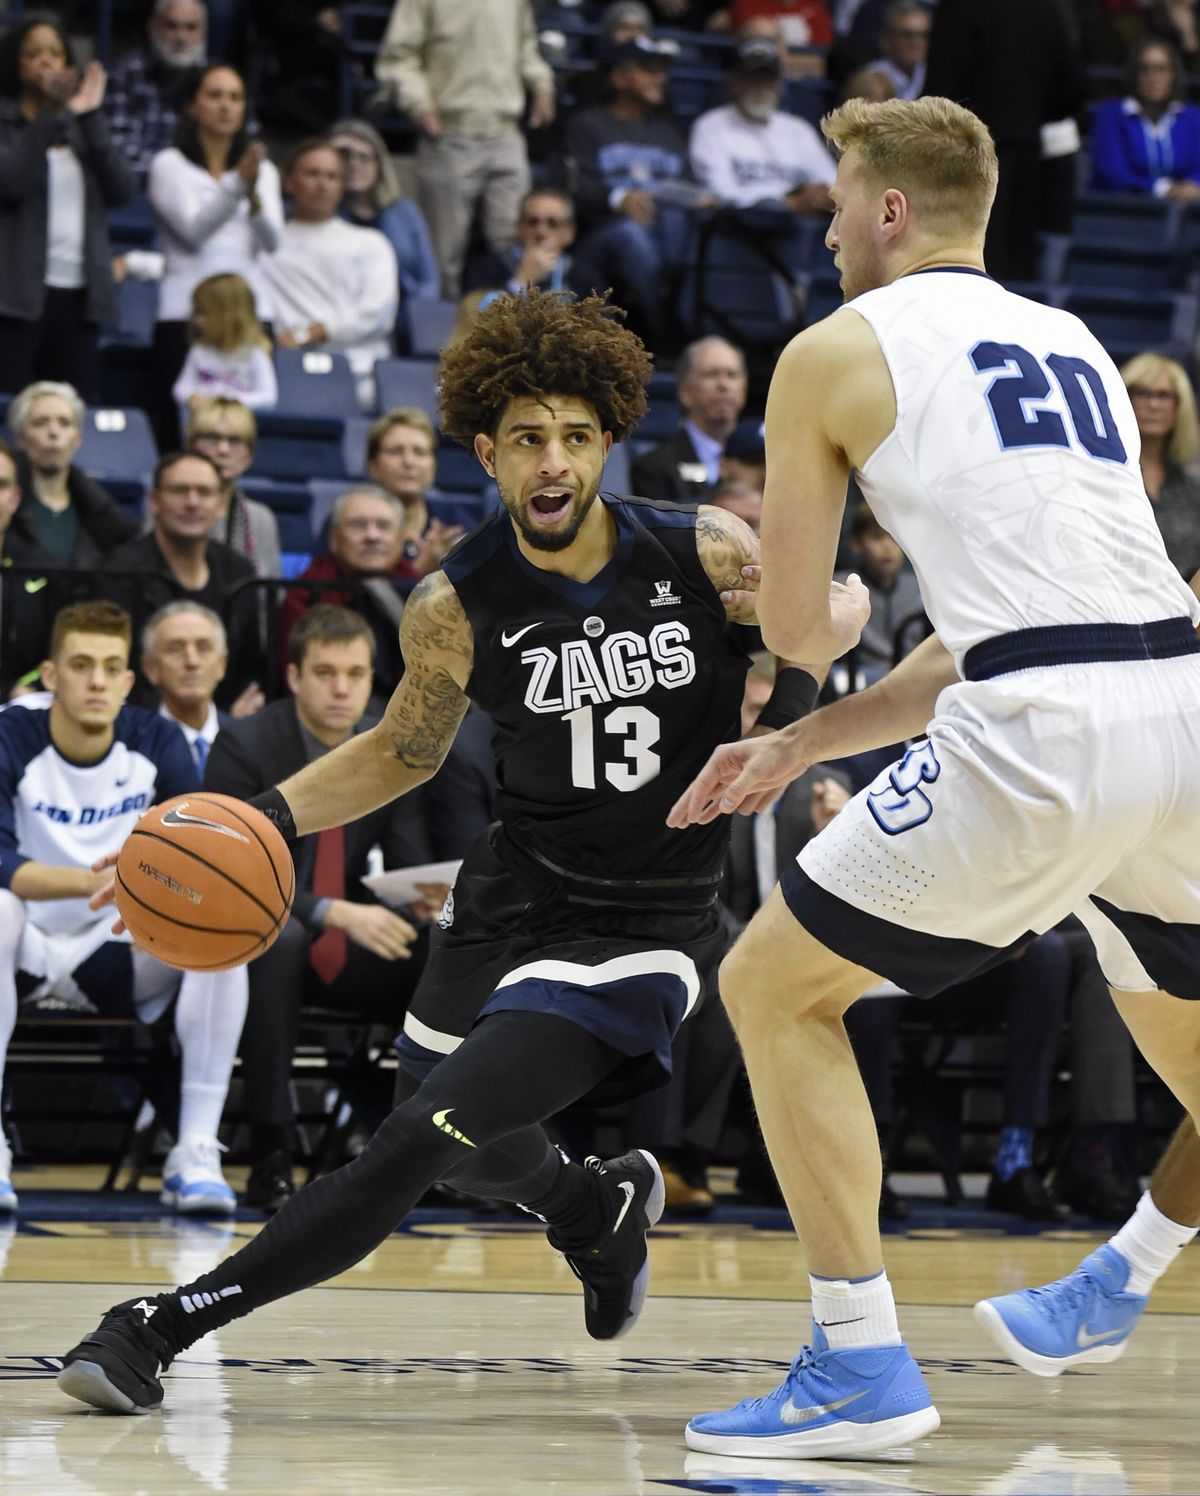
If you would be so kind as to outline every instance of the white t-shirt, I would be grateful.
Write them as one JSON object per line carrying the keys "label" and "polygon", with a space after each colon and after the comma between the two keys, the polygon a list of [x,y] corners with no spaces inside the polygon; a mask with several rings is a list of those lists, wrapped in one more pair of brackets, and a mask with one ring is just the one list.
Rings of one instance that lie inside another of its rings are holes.
{"label": "white t-shirt", "polygon": [[727,105],[706,112],[694,122],[690,139],[690,154],[694,175],[723,202],[744,208],[767,199],[781,200],[794,189],[815,182],[830,186],[836,177],[836,165],[817,132],[807,121],[778,110],[764,124],[747,118],[735,105]]}
{"label": "white t-shirt", "polygon": [[82,167],[73,151],[65,147],[53,147],[47,150],[48,174],[48,210],[45,285],[61,289],[79,289],[85,285],[85,185]]}
{"label": "white t-shirt", "polygon": [[253,291],[258,318],[269,322],[275,313],[270,293],[261,272],[262,258],[276,247],[284,224],[279,173],[268,159],[260,164],[256,188],[262,211],[253,217],[243,184],[232,169],[217,179],[173,147],[155,154],[150,163],[147,192],[158,221],[165,260],[158,315],[160,321],[187,321],[192,314],[192,293],[198,282],[218,273],[236,273],[246,280]]}
{"label": "white t-shirt", "polygon": [[175,402],[183,405],[192,395],[225,397],[238,400],[251,409],[271,408],[277,403],[278,391],[274,367],[270,354],[260,347],[249,347],[228,351],[221,351],[200,343],[192,345],[172,392]]}

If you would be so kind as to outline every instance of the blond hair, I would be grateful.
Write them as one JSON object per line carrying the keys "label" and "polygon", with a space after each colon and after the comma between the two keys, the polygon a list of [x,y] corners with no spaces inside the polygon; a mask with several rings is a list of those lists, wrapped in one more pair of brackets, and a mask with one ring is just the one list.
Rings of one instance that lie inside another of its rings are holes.
{"label": "blond hair", "polygon": [[1173,359],[1154,352],[1142,352],[1127,362],[1119,371],[1126,389],[1147,384],[1166,375],[1176,399],[1176,419],[1166,449],[1166,458],[1170,463],[1183,464],[1193,461],[1200,452],[1200,426],[1195,397],[1188,375],[1182,366]]}
{"label": "blond hair", "polygon": [[994,144],[986,126],[975,114],[946,98],[926,97],[911,101],[895,99],[875,104],[860,98],[849,99],[822,120],[820,129],[839,159],[853,148],[857,170],[882,190],[890,187],[901,191],[917,208],[922,222],[937,234],[973,233],[982,237],[996,192],[998,169]]}
{"label": "blond hair", "polygon": [[200,398],[190,409],[185,437],[190,445],[202,427],[210,420],[220,418],[230,429],[230,435],[243,438],[254,448],[257,440],[257,423],[253,411],[241,401],[231,397],[217,395]]}
{"label": "blond hair", "polygon": [[221,352],[231,352],[246,348],[257,348],[270,352],[271,345],[257,317],[253,294],[247,282],[238,274],[223,273],[208,277],[197,284],[192,295],[193,313],[203,314],[207,322],[201,338],[205,344]]}

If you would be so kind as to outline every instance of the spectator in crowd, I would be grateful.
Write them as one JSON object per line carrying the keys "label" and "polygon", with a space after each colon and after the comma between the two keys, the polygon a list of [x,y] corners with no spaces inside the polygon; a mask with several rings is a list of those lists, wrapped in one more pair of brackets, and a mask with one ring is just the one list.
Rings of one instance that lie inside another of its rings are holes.
{"label": "spectator in crowd", "polygon": [[[417,930],[411,922],[375,901],[361,884],[371,847],[381,846],[385,868],[415,866],[430,860],[419,794],[398,799],[365,817],[291,843],[297,893],[291,914],[272,949],[249,965],[250,1005],[242,1041],[245,1106],[250,1128],[251,1171],[244,1203],[269,1211],[277,1210],[293,1193],[291,1150],[296,1116],[290,1082],[292,1058],[304,1005],[340,1009],[398,1028],[422,965],[423,941],[413,960]],[[205,789],[249,800],[378,720],[367,712],[373,678],[374,635],[363,617],[343,607],[319,603],[298,620],[290,635],[287,674],[289,698],[271,703],[251,719],[226,727],[217,739],[204,779]],[[438,910],[436,895],[419,913],[426,920]]]}
{"label": "spectator in crowd", "polygon": [[73,464],[83,438],[84,404],[71,385],[44,380],[24,388],[12,402],[7,418],[18,450],[18,483],[23,499],[11,525],[13,538],[20,537],[26,546],[24,564],[83,570],[96,569],[113,551],[137,533],[137,523],[123,515],[107,491]]}
{"label": "spectator in crowd", "polygon": [[291,153],[283,182],[292,210],[276,250],[262,266],[277,310],[276,342],[281,349],[314,348],[345,355],[355,376],[360,402],[368,410],[374,402],[374,363],[395,351],[393,333],[400,304],[397,259],[387,238],[376,229],[360,227],[337,217],[346,179],[343,158],[326,140],[311,139],[300,142]]}
{"label": "spectator in crowd", "polygon": [[257,317],[251,287],[237,274],[220,274],[203,279],[193,291],[191,324],[193,343],[171,393],[177,404],[190,407],[216,395],[238,401],[250,409],[271,408],[277,403],[278,391],[270,343]]}
{"label": "spectator in crowd", "polygon": [[518,295],[533,285],[545,290],[570,290],[584,295],[592,287],[582,285],[568,250],[574,241],[576,229],[574,207],[570,194],[557,187],[536,187],[522,201],[517,227],[517,242],[504,252],[491,251],[476,258],[468,267],[464,282],[467,291],[486,288]]}
{"label": "spectator in crowd", "polygon": [[705,112],[693,124],[690,139],[690,159],[695,176],[722,204],[742,208],[766,202],[782,204],[793,213],[807,215],[826,212],[830,206],[829,188],[836,174],[836,165],[812,124],[780,109],[783,73],[777,47],[765,38],[747,38],[737,43],[730,57],[729,82],[732,103]]}
{"label": "spectator in crowd", "polygon": [[762,488],[741,480],[721,478],[717,483],[706,500],[712,505],[727,510],[742,519],[757,535],[760,531],[763,499]]}
{"label": "spectator in crowd", "polygon": [[95,60],[81,73],[71,64],[67,37],[57,21],[31,14],[13,22],[0,40],[0,391],[13,393],[35,379],[66,380],[91,400],[96,390],[99,327],[116,319],[116,295],[106,211],[129,201],[137,190],[132,171],[112,143],[101,107],[106,89],[106,71]]}
{"label": "spectator in crowd", "polygon": [[880,39],[882,54],[870,63],[871,68],[889,79],[898,98],[909,100],[918,98],[924,90],[931,31],[931,19],[928,7],[920,0],[896,0],[887,7]]}
{"label": "spectator in crowd", "polygon": [[29,561],[29,546],[12,534],[11,524],[21,498],[16,459],[8,445],[0,439],[0,702],[9,699],[10,692],[22,693],[33,689],[39,680],[38,666],[45,653],[45,644],[49,634],[46,582],[38,575],[12,576],[12,568],[24,569]]}
{"label": "spectator in crowd", "polygon": [[406,347],[410,337],[406,317],[409,302],[437,300],[440,290],[440,272],[424,216],[415,202],[404,197],[386,144],[375,127],[362,120],[346,119],[336,124],[329,133],[329,140],[342,156],[346,174],[344,194],[339,215],[353,225],[380,230],[391,245],[397,260],[401,301],[398,334]]}
{"label": "spectator in crowd", "polygon": [[[202,604],[225,619],[229,643],[229,670],[215,696],[219,704],[229,710],[246,691],[258,687],[265,676],[256,605],[248,591],[231,600],[231,589],[254,578],[254,568],[248,559],[210,536],[223,504],[224,485],[215,462],[197,452],[166,454],[156,466],[148,502],[152,530],[113,551],[100,584],[104,594],[125,606],[135,619],[144,620],[166,603],[179,597]],[[150,694],[143,689],[138,693],[143,701]]]}
{"label": "spectator in crowd", "polygon": [[1200,108],[1186,100],[1186,79],[1179,53],[1166,41],[1147,39],[1134,47],[1129,60],[1126,97],[1101,102],[1095,110],[1091,146],[1093,167],[1092,184],[1095,189],[1149,193],[1185,204],[1200,201]]}
{"label": "spectator in crowd", "polygon": [[1076,28],[1066,0],[940,0],[934,15],[925,93],[954,99],[974,111],[987,125],[995,141],[999,165],[999,184],[988,227],[984,253],[989,273],[1003,281],[1026,282],[1037,277],[1037,235],[1042,226],[1042,184],[1056,169],[1043,163],[1043,130],[1048,124],[1065,121],[1082,107],[1085,87]]}
{"label": "spectator in crowd", "polygon": [[256,92],[264,120],[289,135],[324,133],[338,110],[340,74],[346,48],[342,37],[343,23],[340,11],[346,0],[251,0],[248,7],[262,51],[261,80]]}
{"label": "spectator in crowd", "polygon": [[463,533],[462,525],[450,525],[430,514],[427,501],[436,475],[436,432],[427,412],[413,407],[401,407],[388,412],[373,423],[368,432],[366,471],[372,482],[403,505],[403,555],[421,577],[439,568],[448,550]]}
{"label": "spectator in crowd", "polygon": [[[917,580],[897,542],[879,523],[868,505],[863,501],[857,505],[851,520],[851,545],[855,559],[854,568],[871,591],[871,615],[854,653],[857,666],[868,684],[878,678],[897,664],[897,631],[905,621],[924,612]],[[921,641],[923,633],[914,627],[907,631],[899,644],[900,655],[906,654]],[[838,573],[837,580],[844,581],[845,575]]]}
{"label": "spectator in crowd", "polygon": [[676,364],[677,396],[685,417],[677,431],[663,443],[635,459],[632,468],[632,489],[637,495],[653,499],[699,501],[720,476],[720,459],[726,441],[735,428],[747,398],[746,362],[740,350],[722,338],[710,335],[685,347]]}
{"label": "spectator in crowd", "polygon": [[531,0],[396,0],[381,46],[376,71],[382,88],[414,122],[421,133],[416,156],[418,198],[428,223],[440,268],[442,297],[458,298],[473,220],[478,211],[488,248],[501,253],[514,241],[519,206],[530,186],[528,155],[520,126],[528,98],[528,126],[535,130],[550,124],[556,115],[553,73],[539,53]]}
{"label": "spectator in crowd", "polygon": [[824,78],[826,71],[826,53],[834,38],[833,25],[825,0],[733,0],[732,4],[714,13],[709,23],[710,29],[730,30],[739,40],[755,37],[772,40],[778,47],[784,74],[789,78]]}
{"label": "spectator in crowd", "polygon": [[1140,472],[1171,561],[1185,578],[1191,578],[1200,567],[1200,476],[1193,465],[1200,454],[1200,430],[1194,393],[1186,371],[1175,361],[1157,353],[1144,352],[1123,365],[1121,373],[1132,402],[1141,440]]}
{"label": "spectator in crowd", "polygon": [[222,480],[223,507],[210,532],[210,538],[224,543],[249,560],[259,578],[275,578],[281,576],[281,545],[277,518],[269,506],[246,495],[237,482],[253,462],[258,428],[252,411],[239,401],[216,395],[191,406],[186,435],[188,449],[206,456],[217,468]]}
{"label": "spectator in crowd", "polygon": [[611,43],[615,44],[651,35],[654,19],[649,7],[640,0],[614,0],[605,9],[601,18],[604,37]]}
{"label": "spectator in crowd", "polygon": [[[222,1177],[216,1137],[246,1008],[247,970],[180,973],[110,932],[112,909],[90,910],[88,898],[112,882],[113,871],[92,872],[92,863],[120,848],[140,814],[152,804],[199,787],[195,764],[180,730],[154,714],[124,705],[134,678],[128,668],[131,639],[130,617],[110,603],[91,602],[67,607],[56,616],[43,673],[50,697],[37,697],[0,714],[0,1068],[21,1000],[53,999],[58,1009],[155,1021],[175,999],[174,1026],[181,1054],[182,1084],[177,1140],[163,1167],[163,1203],[182,1212],[232,1213],[236,1200]],[[8,1148],[0,1135],[0,1209],[15,1210]]]}
{"label": "spectator in crowd", "polygon": [[233,67],[215,62],[195,75],[176,128],[175,144],[151,158],[147,191],[157,218],[165,261],[155,333],[155,367],[162,395],[155,422],[161,448],[173,445],[178,439],[177,413],[169,395],[186,357],[193,291],[208,276],[225,273],[239,274],[252,289],[258,320],[269,325],[275,310],[262,265],[280,243],[283,221],[279,175],[260,142],[250,140],[246,127],[247,111],[245,83]]}
{"label": "spectator in crowd", "polygon": [[765,426],[763,420],[756,418],[741,419],[726,439],[718,464],[719,480],[743,483],[761,492],[765,484],[766,471]]}
{"label": "spectator in crowd", "polygon": [[191,74],[206,61],[208,17],[204,0],[156,0],[146,25],[147,46],[129,51],[111,70],[105,104],[113,143],[134,170],[139,186],[144,186],[152,157],[173,144],[178,117],[190,92]]}
{"label": "spectator in crowd", "polygon": [[405,506],[391,494],[370,484],[350,488],[335,501],[330,520],[328,551],[315,557],[296,583],[319,582],[343,584],[311,593],[298,585],[288,589],[279,613],[279,647],[286,662],[292,629],[314,603],[322,601],[344,606],[352,604],[367,620],[375,637],[374,694],[386,702],[405,670],[397,633],[405,595],[421,577],[416,565],[404,556]]}
{"label": "spectator in crowd", "polygon": [[873,66],[869,64],[852,73],[847,79],[839,94],[839,103],[854,98],[861,98],[873,103],[882,103],[897,97],[894,86],[888,76]]}
{"label": "spectator in crowd", "polygon": [[141,672],[157,692],[160,715],[175,723],[183,733],[196,764],[197,773],[202,779],[209,752],[220,730],[235,718],[217,709],[214,698],[228,665],[228,645],[224,625],[216,612],[193,601],[181,599],[161,606],[144,625],[141,636]]}

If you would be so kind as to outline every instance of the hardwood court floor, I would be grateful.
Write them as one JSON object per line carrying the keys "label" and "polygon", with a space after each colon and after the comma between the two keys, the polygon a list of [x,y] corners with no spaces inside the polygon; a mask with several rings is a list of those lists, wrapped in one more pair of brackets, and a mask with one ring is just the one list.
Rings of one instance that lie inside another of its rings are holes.
{"label": "hardwood court floor", "polygon": [[906,1334],[930,1381],[944,1426],[935,1438],[871,1463],[741,1461],[689,1454],[681,1439],[688,1415],[774,1386],[807,1330],[806,1271],[791,1233],[742,1225],[667,1224],[653,1234],[653,1297],[631,1336],[607,1347],[585,1337],[576,1283],[531,1222],[417,1223],[332,1284],[267,1308],[199,1343],[174,1364],[164,1413],[136,1419],[96,1414],[61,1396],[53,1384],[58,1358],[112,1301],[198,1275],[258,1228],[250,1223],[201,1224],[169,1219],[39,1221],[35,1210],[0,1228],[0,1491],[52,1496],[62,1493],[411,1493],[415,1496],[525,1496],[638,1496],[671,1492],[983,1493],[987,1496],[1187,1496],[1200,1491],[1200,1248],[1191,1248],[1164,1283],[1129,1352],[1119,1364],[1050,1381],[1031,1378],[1002,1360],[977,1335],[967,1307],[977,1296],[1061,1274],[1099,1238],[1075,1231],[1012,1238],[999,1231],[914,1230],[885,1240]]}

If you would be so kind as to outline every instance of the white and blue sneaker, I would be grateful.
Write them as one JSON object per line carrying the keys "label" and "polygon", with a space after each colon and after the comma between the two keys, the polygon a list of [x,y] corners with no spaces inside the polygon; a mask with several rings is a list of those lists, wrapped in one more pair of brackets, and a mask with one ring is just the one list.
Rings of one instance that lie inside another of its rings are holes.
{"label": "white and blue sneaker", "polygon": [[13,1213],[17,1210],[18,1199],[11,1183],[12,1155],[8,1144],[2,1133],[0,1133],[0,1215]]}
{"label": "white and blue sneaker", "polygon": [[746,1399],[726,1411],[698,1415],[688,1423],[684,1436],[689,1449],[713,1454],[802,1459],[870,1455],[935,1433],[941,1422],[920,1371],[906,1345],[831,1350],[821,1327],[813,1324],[813,1347],[804,1347],[781,1385],[765,1397]]}
{"label": "white and blue sneaker", "polygon": [[1107,1243],[1089,1256],[1072,1273],[1046,1286],[1027,1289],[979,1302],[974,1311],[977,1321],[988,1331],[1004,1353],[1024,1369],[1039,1376],[1056,1377],[1069,1368],[1082,1364],[1114,1361],[1122,1354],[1147,1302],[1146,1296],[1125,1291],[1131,1266],[1119,1252]]}
{"label": "white and blue sneaker", "polygon": [[232,1215],[236,1209],[236,1196],[224,1179],[220,1163],[221,1148],[216,1138],[193,1135],[181,1139],[170,1151],[164,1163],[160,1199],[162,1204],[182,1214],[205,1214]]}

